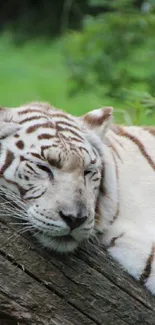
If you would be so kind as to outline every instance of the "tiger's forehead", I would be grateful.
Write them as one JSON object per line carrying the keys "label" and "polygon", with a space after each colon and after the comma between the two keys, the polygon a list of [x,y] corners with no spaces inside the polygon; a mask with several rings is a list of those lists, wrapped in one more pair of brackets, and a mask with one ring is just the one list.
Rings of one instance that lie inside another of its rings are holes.
{"label": "tiger's forehead", "polygon": [[85,141],[82,133],[77,122],[77,119],[70,115],[61,111],[55,109],[45,110],[40,109],[40,107],[30,106],[32,107],[19,108],[16,112],[18,115],[18,119],[19,123],[22,127],[23,132],[26,133],[27,137],[30,136],[36,137],[40,140],[45,140],[49,138],[52,139],[52,136],[58,139],[61,134],[64,139],[68,140],[72,139],[77,142]]}
{"label": "tiger's forehead", "polygon": [[63,142],[56,146],[52,146],[44,152],[45,159],[51,164],[49,165],[55,166],[60,169],[62,168],[65,170],[69,170],[71,171],[77,168],[82,168],[82,169],[90,165],[91,164],[95,164],[97,161],[96,153],[92,151],[89,150],[83,146],[78,147],[77,145],[73,145],[72,143],[64,142],[63,140]]}
{"label": "tiger's forehead", "polygon": [[76,118],[62,111],[52,108],[49,110],[42,110],[41,107],[37,107],[29,106],[31,107],[20,108],[15,111],[18,115],[18,117],[19,123],[30,128],[28,130],[27,132],[30,133],[36,130],[41,127],[47,128],[52,127],[56,129],[61,129],[63,132],[64,128],[68,128],[72,127],[80,131],[78,125]]}
{"label": "tiger's forehead", "polygon": [[[16,142],[17,147],[21,147],[27,151],[35,157],[35,156],[39,158],[39,155],[49,162],[52,165],[60,166],[65,164],[72,169],[75,165],[80,166],[84,165],[88,165],[95,160],[95,154],[92,149],[90,144],[87,140],[84,134],[80,128],[76,119],[68,114],[58,110],[50,109],[43,111],[36,106],[32,107],[26,107],[18,110],[19,122],[21,126],[21,130],[19,131],[20,137]],[[22,139],[24,139],[23,143],[21,143]],[[17,133],[15,136],[17,137]]]}
{"label": "tiger's forehead", "polygon": [[73,150],[70,147],[66,148],[65,147],[60,150],[60,148],[59,146],[56,148],[51,147],[50,149],[45,152],[46,158],[50,165],[59,169],[63,169],[65,171],[72,171],[76,169],[79,169],[84,168],[85,162],[85,157],[82,156],[78,151],[79,150]]}

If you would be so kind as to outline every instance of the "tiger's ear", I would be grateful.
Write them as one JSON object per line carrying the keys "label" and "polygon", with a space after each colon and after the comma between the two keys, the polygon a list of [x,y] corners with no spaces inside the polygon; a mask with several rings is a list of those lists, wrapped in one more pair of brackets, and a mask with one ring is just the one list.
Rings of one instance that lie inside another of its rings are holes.
{"label": "tiger's ear", "polygon": [[19,128],[20,130],[20,126],[17,121],[16,123],[15,121],[15,115],[12,109],[0,108],[0,140],[1,140],[9,136],[10,135],[14,134]]}
{"label": "tiger's ear", "polygon": [[112,122],[112,118],[113,108],[111,107],[104,107],[99,109],[91,111],[84,115],[80,118],[83,122],[85,128],[86,127],[88,129],[93,130],[98,136],[102,138],[108,129],[110,125]]}

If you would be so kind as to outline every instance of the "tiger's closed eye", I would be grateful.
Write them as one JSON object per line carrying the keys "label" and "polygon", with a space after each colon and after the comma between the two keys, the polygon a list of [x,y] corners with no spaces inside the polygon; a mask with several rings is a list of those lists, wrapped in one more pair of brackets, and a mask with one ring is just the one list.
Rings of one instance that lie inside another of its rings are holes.
{"label": "tiger's closed eye", "polygon": [[84,172],[84,176],[86,176],[92,172],[91,170],[85,170]]}
{"label": "tiger's closed eye", "polygon": [[51,169],[44,165],[38,164],[37,163],[37,167],[47,173],[49,173],[47,174],[51,177],[49,178],[53,178],[54,176],[52,171],[51,170]]}

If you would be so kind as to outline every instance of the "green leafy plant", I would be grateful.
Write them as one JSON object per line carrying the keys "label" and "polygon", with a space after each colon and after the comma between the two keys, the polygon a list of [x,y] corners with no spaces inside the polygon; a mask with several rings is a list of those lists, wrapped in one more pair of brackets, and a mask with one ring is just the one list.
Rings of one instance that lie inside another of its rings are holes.
{"label": "green leafy plant", "polygon": [[124,101],[126,100],[125,89],[136,90],[144,90],[153,94],[154,96],[155,88],[154,56],[155,40],[154,34],[155,26],[155,20],[154,7],[150,4],[150,10],[139,10],[134,7],[131,1],[122,0],[116,1],[104,1],[107,6],[111,7],[112,11],[104,13],[96,18],[89,17],[85,18],[83,30],[79,32],[71,32],[68,36],[66,42],[66,59],[70,74],[70,94],[73,95],[78,91],[92,91],[101,96],[109,96]]}

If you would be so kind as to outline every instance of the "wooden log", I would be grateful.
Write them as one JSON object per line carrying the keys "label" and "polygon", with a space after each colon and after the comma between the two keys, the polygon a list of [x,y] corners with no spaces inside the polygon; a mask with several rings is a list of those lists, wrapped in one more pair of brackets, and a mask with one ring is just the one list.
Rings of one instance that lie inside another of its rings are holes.
{"label": "wooden log", "polygon": [[21,227],[10,223],[10,218],[1,213],[0,220],[0,325],[98,325],[155,325],[155,298],[130,276],[114,261],[109,256],[103,248],[96,245],[91,245],[87,247],[81,247],[76,253],[64,256],[55,254],[42,248],[35,241],[32,235],[21,235],[19,231]]}

